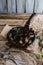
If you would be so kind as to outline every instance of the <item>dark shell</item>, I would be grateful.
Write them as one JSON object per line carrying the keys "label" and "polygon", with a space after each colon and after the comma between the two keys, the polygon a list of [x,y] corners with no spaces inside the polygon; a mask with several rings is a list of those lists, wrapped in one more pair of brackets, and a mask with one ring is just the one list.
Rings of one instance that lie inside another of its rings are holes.
{"label": "dark shell", "polygon": [[17,27],[15,28],[17,29],[13,28],[8,32],[7,37],[7,38],[9,42],[9,44],[8,42],[9,46],[14,47],[23,48],[27,48],[27,45],[28,47],[31,43],[32,45],[33,40],[34,42],[35,36],[34,31],[32,29],[28,30],[27,28],[23,27]]}

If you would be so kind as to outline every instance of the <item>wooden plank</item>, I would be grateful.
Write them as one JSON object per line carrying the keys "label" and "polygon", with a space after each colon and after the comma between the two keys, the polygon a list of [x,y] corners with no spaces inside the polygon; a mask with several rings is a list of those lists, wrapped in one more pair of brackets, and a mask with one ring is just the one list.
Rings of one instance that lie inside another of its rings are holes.
{"label": "wooden plank", "polygon": [[17,25],[21,26],[24,26],[27,20],[22,20],[10,19],[0,19],[0,28],[6,25],[7,24],[11,26],[19,26]]}
{"label": "wooden plank", "polygon": [[0,13],[3,13],[7,11],[6,6],[6,0],[0,0]]}
{"label": "wooden plank", "polygon": [[35,0],[35,13],[43,13],[43,0]]}
{"label": "wooden plank", "polygon": [[26,20],[32,15],[30,14],[0,14],[0,19],[16,19],[16,20],[18,19],[21,20],[19,19]]}
{"label": "wooden plank", "polygon": [[[5,25],[0,25],[0,34],[3,29]],[[8,25],[14,27],[18,27],[20,25],[14,26],[16,25]],[[23,26],[22,24],[21,26]]]}
{"label": "wooden plank", "polygon": [[34,0],[26,0],[26,13],[33,13],[34,5]]}
{"label": "wooden plank", "polygon": [[3,12],[6,13],[7,11],[7,7],[6,0],[1,0],[3,1],[2,6],[3,4]]}
{"label": "wooden plank", "polygon": [[22,13],[23,14],[25,10],[25,0],[17,0],[17,13],[20,13],[18,14]]}
{"label": "wooden plank", "polygon": [[0,0],[0,12],[4,11],[3,10],[2,5],[2,0]]}
{"label": "wooden plank", "polygon": [[6,25],[4,24],[13,25],[24,25],[27,20],[22,20],[10,19],[0,19],[0,25]]}
{"label": "wooden plank", "polygon": [[15,0],[7,0],[8,4],[8,13],[16,13],[16,4]]}
{"label": "wooden plank", "polygon": [[12,6],[12,13],[16,13],[16,0],[11,0]]}

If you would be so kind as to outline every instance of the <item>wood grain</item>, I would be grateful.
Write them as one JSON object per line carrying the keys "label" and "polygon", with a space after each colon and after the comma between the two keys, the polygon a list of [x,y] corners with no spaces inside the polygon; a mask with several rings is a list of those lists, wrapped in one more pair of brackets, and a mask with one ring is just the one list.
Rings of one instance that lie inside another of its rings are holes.
{"label": "wood grain", "polygon": [[0,14],[0,19],[17,19],[15,20],[20,19],[18,20],[22,19],[20,20],[26,20],[32,15],[30,14]]}
{"label": "wood grain", "polygon": [[6,6],[6,0],[0,0],[0,13],[6,12],[7,11]]}
{"label": "wood grain", "polygon": [[8,4],[7,2],[8,8],[8,13],[16,13],[16,4],[15,0],[7,0]]}
{"label": "wood grain", "polygon": [[43,13],[43,0],[35,0],[35,13]]}
{"label": "wood grain", "polygon": [[0,0],[0,13],[11,13],[9,14],[13,13],[22,14],[27,13],[25,14],[29,13],[27,14],[32,13],[43,13],[43,0],[7,0],[7,3],[6,0]]}
{"label": "wood grain", "polygon": [[34,7],[34,0],[26,0],[26,13],[33,13]]}
{"label": "wood grain", "polygon": [[26,3],[25,5],[25,0],[17,0],[17,13],[24,13],[25,11],[25,7]]}
{"label": "wood grain", "polygon": [[21,26],[22,25],[23,26],[27,20],[20,20],[12,19],[14,20],[10,19],[0,19],[0,25],[7,25],[5,24],[12,25],[20,25]]}

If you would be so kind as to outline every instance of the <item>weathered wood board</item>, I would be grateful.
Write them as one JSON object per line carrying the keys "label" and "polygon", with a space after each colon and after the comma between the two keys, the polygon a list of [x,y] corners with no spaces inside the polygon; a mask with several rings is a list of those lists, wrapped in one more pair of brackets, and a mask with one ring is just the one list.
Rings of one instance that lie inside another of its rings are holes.
{"label": "weathered wood board", "polygon": [[8,9],[8,13],[16,13],[16,0],[7,0]]}
{"label": "weathered wood board", "polygon": [[6,0],[0,0],[0,13],[4,13],[3,12],[5,13],[7,11],[6,4]]}
{"label": "weathered wood board", "polygon": [[35,0],[35,13],[43,13],[43,0]]}
{"label": "weathered wood board", "polygon": [[25,0],[17,0],[17,13],[24,13],[25,9]]}
{"label": "weathered wood board", "polygon": [[18,14],[29,13],[27,14],[32,13],[43,13],[43,0],[0,0],[0,13],[16,13]]}
{"label": "weathered wood board", "polygon": [[34,0],[26,0],[26,13],[33,13],[34,5]]}
{"label": "weathered wood board", "polygon": [[0,19],[14,19],[18,20],[16,19],[23,20],[27,20],[30,16],[32,14],[9,14],[11,15],[7,14],[2,15],[4,14],[0,14]]}

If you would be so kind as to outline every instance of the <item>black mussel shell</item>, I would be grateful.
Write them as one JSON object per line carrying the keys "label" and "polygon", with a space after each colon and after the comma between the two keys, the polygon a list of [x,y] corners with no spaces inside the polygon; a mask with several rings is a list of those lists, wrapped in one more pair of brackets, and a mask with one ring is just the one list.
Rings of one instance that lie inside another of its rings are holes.
{"label": "black mussel shell", "polygon": [[7,37],[7,38],[9,42],[8,44],[10,48],[10,45],[12,47],[25,48],[26,48],[31,44],[32,44],[35,38],[35,34],[33,30],[32,29],[28,29],[24,27],[15,27],[17,28],[13,28],[8,32]]}

